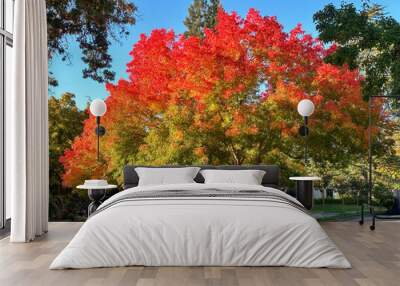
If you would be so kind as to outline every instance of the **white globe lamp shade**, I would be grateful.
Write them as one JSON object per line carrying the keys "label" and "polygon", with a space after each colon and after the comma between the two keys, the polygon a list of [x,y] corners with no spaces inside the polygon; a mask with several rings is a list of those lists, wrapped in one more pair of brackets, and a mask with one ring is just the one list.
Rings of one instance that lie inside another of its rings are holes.
{"label": "white globe lamp shade", "polygon": [[99,117],[103,116],[106,112],[107,111],[107,107],[104,101],[100,99],[94,99],[90,105],[90,111],[94,116]]}
{"label": "white globe lamp shade", "polygon": [[297,110],[300,115],[304,117],[307,117],[313,114],[315,108],[313,103],[311,100],[307,99],[303,99],[298,103]]}

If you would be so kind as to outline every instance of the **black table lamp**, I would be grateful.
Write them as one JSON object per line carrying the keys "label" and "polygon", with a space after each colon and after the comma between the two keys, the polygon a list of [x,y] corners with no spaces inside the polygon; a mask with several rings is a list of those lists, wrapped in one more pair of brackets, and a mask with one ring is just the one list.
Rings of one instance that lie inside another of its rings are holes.
{"label": "black table lamp", "polygon": [[304,118],[304,125],[299,128],[299,133],[303,138],[304,136],[304,163],[306,167],[306,165],[308,161],[307,154],[308,151],[307,146],[307,137],[309,133],[308,122],[308,117],[312,115],[315,109],[314,105],[312,101],[308,99],[303,99],[298,103],[297,110],[300,115]]}
{"label": "black table lamp", "polygon": [[100,160],[99,147],[100,149],[99,141],[100,137],[104,135],[106,131],[104,127],[100,124],[100,119],[106,112],[107,111],[107,107],[104,101],[100,99],[94,99],[90,105],[90,111],[95,117],[96,115],[96,121],[97,127],[96,125],[95,133],[97,137],[97,159],[98,163]]}

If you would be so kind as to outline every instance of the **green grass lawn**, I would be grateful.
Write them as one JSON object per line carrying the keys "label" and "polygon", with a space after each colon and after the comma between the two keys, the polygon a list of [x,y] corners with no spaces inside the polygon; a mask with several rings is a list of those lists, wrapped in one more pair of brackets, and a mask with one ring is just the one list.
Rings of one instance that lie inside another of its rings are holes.
{"label": "green grass lawn", "polygon": [[[315,217],[320,221],[329,221],[344,220],[348,220],[359,219],[360,215],[361,206],[353,204],[330,203],[323,205],[319,203],[315,203],[312,210],[311,209],[311,214]],[[375,207],[375,211],[378,213],[384,213],[387,209],[383,207]],[[366,210],[364,215],[368,216],[368,211]]]}
{"label": "green grass lawn", "polygon": [[324,204],[326,205],[318,204],[314,204],[314,206],[312,210],[312,212],[347,212],[358,211],[360,210],[360,206],[353,204],[355,205],[343,204]]}
{"label": "green grass lawn", "polygon": [[322,221],[328,221],[341,220],[352,219],[357,218],[360,214],[360,206],[353,204],[324,204],[326,205],[318,204],[314,204],[313,208],[310,213],[319,220]]}

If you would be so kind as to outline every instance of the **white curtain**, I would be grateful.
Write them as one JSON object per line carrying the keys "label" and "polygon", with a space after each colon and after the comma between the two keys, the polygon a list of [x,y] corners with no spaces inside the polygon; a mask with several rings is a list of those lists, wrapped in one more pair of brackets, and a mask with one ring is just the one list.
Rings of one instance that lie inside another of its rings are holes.
{"label": "white curtain", "polygon": [[26,242],[30,241],[46,232],[48,228],[48,194],[49,190],[48,159],[48,83],[47,30],[45,0],[17,0],[15,4],[14,33],[14,67],[12,79],[13,93],[7,104],[9,108],[6,119],[8,131],[6,131],[9,136],[6,145],[6,165],[8,169],[7,186],[11,188],[11,231],[10,242]]}

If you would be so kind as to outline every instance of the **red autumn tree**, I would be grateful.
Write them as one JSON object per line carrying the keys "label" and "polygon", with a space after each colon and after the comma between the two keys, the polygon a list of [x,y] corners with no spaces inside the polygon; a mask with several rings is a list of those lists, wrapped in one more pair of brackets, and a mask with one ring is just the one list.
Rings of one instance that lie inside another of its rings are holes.
{"label": "red autumn tree", "polygon": [[[65,185],[74,186],[86,178],[106,176],[121,183],[121,171],[125,164],[184,164],[205,163],[209,164],[280,163],[290,168],[298,165],[302,150],[302,142],[297,133],[301,120],[296,110],[297,103],[304,98],[310,98],[316,104],[316,111],[311,120],[310,153],[313,159],[346,163],[355,155],[364,152],[366,147],[367,105],[362,99],[359,74],[345,67],[339,67],[324,63],[323,59],[335,48],[326,49],[322,43],[303,32],[299,24],[289,33],[285,33],[275,17],[263,17],[255,10],[251,9],[243,20],[235,13],[230,14],[221,9],[218,13],[217,24],[213,30],[205,30],[204,37],[185,37],[163,29],[155,30],[148,36],[142,35],[131,51],[132,61],[127,64],[128,79],[119,81],[116,85],[106,85],[110,94],[106,101],[108,110],[102,121],[108,133],[101,140],[102,164],[96,163],[95,154],[94,117],[89,118],[85,123],[84,131],[60,160],[66,170],[63,179]],[[377,109],[373,116],[380,116]]]}

